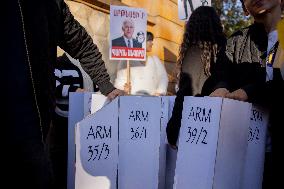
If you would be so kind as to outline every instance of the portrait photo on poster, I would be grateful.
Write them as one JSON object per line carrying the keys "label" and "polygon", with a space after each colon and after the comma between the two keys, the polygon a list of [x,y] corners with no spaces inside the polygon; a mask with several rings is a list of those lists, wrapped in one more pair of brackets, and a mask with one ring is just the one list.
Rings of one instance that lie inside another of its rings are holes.
{"label": "portrait photo on poster", "polygon": [[146,34],[147,14],[145,10],[140,8],[133,8],[121,6],[111,6],[110,11],[110,59],[121,60],[146,60]]}

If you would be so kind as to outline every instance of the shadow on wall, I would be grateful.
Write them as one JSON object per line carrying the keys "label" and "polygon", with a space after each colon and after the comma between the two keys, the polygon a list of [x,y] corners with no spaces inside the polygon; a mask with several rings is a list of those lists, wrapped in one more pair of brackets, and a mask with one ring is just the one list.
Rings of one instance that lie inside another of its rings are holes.
{"label": "shadow on wall", "polygon": [[163,48],[164,54],[164,61],[166,70],[168,74],[169,81],[168,88],[168,95],[175,95],[176,91],[175,90],[175,86],[177,82],[177,77],[176,79],[177,72],[176,68],[177,56],[171,51],[167,48],[165,47]]}

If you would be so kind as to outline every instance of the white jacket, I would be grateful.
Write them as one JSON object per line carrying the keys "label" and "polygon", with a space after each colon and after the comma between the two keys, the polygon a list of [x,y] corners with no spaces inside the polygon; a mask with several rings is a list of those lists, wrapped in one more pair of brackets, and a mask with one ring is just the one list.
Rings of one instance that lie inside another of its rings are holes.
{"label": "white jacket", "polygon": [[[160,60],[157,56],[147,56],[147,60],[145,65],[143,62],[137,61],[131,61],[130,63],[131,69],[130,67],[131,95],[154,95],[156,92],[162,95],[166,95],[167,91],[168,84],[168,80],[167,73],[164,66]],[[118,68],[117,75],[114,86],[119,89],[124,90],[124,85],[127,81],[127,68],[126,61],[120,61],[118,64]]]}

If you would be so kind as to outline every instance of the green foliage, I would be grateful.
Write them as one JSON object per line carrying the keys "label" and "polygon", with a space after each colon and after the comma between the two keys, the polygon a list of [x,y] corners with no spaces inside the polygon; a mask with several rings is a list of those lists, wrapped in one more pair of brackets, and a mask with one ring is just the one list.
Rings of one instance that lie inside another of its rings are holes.
{"label": "green foliage", "polygon": [[241,28],[243,28],[251,24],[252,23],[252,19],[250,17],[246,17],[244,14],[240,0],[223,0],[225,1],[219,0],[212,0],[212,5],[216,8],[217,12],[220,16],[224,29],[225,35],[229,36],[236,31]]}

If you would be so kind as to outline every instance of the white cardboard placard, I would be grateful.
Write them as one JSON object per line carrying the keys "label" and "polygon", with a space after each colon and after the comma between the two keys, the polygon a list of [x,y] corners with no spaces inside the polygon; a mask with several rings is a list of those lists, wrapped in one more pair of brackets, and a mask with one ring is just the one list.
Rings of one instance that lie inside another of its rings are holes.
{"label": "white cardboard placard", "polygon": [[117,168],[118,160],[118,99],[115,99],[109,104],[95,114],[90,115],[77,124],[76,133],[76,166],[75,189],[89,189],[93,188],[108,189],[116,189]]}
{"label": "white cardboard placard", "polygon": [[213,184],[214,170],[218,137],[222,99],[220,98],[184,97],[183,113],[179,138],[179,146],[177,158],[175,178],[175,188],[182,189],[190,188],[201,189],[211,189]]}
{"label": "white cardboard placard", "polygon": [[119,155],[118,178],[118,189],[134,188],[137,189],[158,189],[159,157],[160,133],[161,105],[161,99],[157,97],[122,96],[120,97],[119,126]]}
{"label": "white cardboard placard", "polygon": [[110,103],[110,99],[109,101],[108,98],[105,96],[101,94],[95,93],[97,94],[92,94],[91,107],[91,112],[92,114],[96,112],[109,103]]}
{"label": "white cardboard placard", "polygon": [[245,168],[244,172],[242,189],[262,189],[262,180],[264,168],[265,152],[266,137],[268,120],[268,113],[265,109],[255,105],[252,106],[250,121],[250,124],[248,136],[248,146],[247,150]]}
{"label": "white cardboard placard", "polygon": [[221,115],[219,136],[218,143],[217,155],[216,159],[214,181],[213,188],[224,189],[237,189],[241,188],[241,180],[243,176],[248,142],[247,140],[250,121],[251,104],[249,103],[233,100],[228,99],[224,98],[223,101]]}
{"label": "white cardboard placard", "polygon": [[68,126],[68,147],[67,176],[67,188],[70,189],[74,189],[75,187],[75,126],[77,122],[81,121],[84,117],[84,93],[73,92],[69,92],[69,105]]}
{"label": "white cardboard placard", "polygon": [[[146,61],[146,37],[147,17],[147,13],[145,9],[122,6],[111,5],[110,8],[110,49],[109,54],[110,59],[117,60],[131,60]],[[126,44],[128,40],[129,44]]]}
{"label": "white cardboard placard", "polygon": [[91,113],[92,101],[92,96],[93,92],[84,92],[84,117],[85,117],[91,114],[92,112]]}
{"label": "white cardboard placard", "polygon": [[[177,154],[177,150],[176,150],[172,148],[168,145],[167,144],[166,161],[166,187],[164,188],[169,189],[173,189],[174,179],[176,164]],[[168,116],[168,120],[171,118],[176,96],[168,96],[169,104]]]}
{"label": "white cardboard placard", "polygon": [[71,92],[69,95],[69,106],[68,127],[68,158],[67,179],[67,188],[70,189],[74,189],[75,187],[75,125],[85,117],[91,113],[93,113],[97,111],[103,106],[109,102],[104,95],[96,94],[98,93],[88,92]]}
{"label": "white cardboard placard", "polygon": [[185,97],[184,103],[182,123],[179,140],[179,146],[176,169],[174,189],[186,189],[192,187],[196,189],[210,189],[214,188],[223,189],[239,189],[241,186],[241,181],[244,169],[244,164],[246,157],[248,128],[250,123],[250,116],[251,104],[233,100],[208,97]]}
{"label": "white cardboard placard", "polygon": [[162,96],[161,99],[161,118],[160,139],[160,146],[159,165],[159,184],[158,188],[161,189],[165,189],[166,181],[165,182],[166,176],[166,158],[167,146],[167,142],[166,129],[169,118],[168,119],[169,103],[169,97],[167,96]]}
{"label": "white cardboard placard", "polygon": [[94,93],[95,92],[85,92],[84,95],[84,117],[85,117],[96,112],[109,103],[110,103],[110,100],[104,95],[98,92]]}

